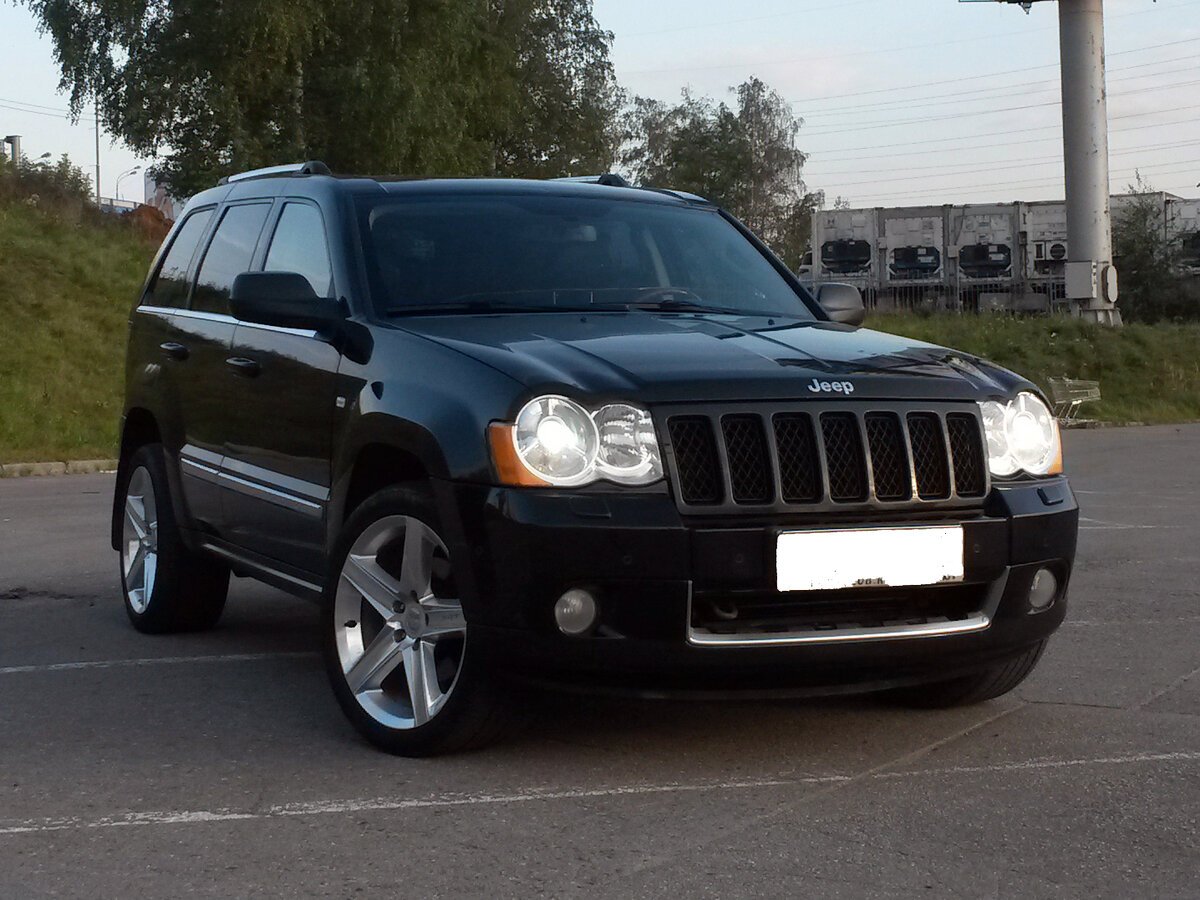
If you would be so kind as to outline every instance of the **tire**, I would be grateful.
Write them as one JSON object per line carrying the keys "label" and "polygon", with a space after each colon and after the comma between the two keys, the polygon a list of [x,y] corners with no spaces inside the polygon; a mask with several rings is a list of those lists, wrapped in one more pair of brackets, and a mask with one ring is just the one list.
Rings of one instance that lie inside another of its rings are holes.
{"label": "tire", "polygon": [[971,705],[997,698],[1013,690],[1033,671],[1043,652],[1047,642],[1043,640],[1011,659],[968,676],[889,691],[886,696],[899,704],[917,708],[936,709]]}
{"label": "tire", "polygon": [[327,672],[340,707],[360,733],[376,746],[393,754],[411,757],[432,756],[480,747],[499,738],[511,720],[507,691],[489,668],[469,638],[469,624],[454,586],[454,574],[431,493],[424,484],[404,484],[383,489],[364,502],[351,516],[336,544],[325,590],[323,620]]}
{"label": "tire", "polygon": [[138,449],[130,459],[118,484],[118,496],[123,499],[122,539],[119,561],[122,590],[126,612],[134,628],[145,633],[166,633],[209,629],[217,623],[224,609],[228,589],[229,569],[217,560],[191,552],[184,544],[174,514],[166,471],[164,450],[160,444],[148,444]]}

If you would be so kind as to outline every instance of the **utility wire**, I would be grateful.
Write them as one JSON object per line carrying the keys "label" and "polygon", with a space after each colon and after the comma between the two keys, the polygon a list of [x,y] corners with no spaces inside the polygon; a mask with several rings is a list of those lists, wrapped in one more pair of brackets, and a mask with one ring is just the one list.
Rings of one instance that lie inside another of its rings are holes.
{"label": "utility wire", "polygon": [[[838,192],[844,188],[883,184],[897,182],[926,181],[939,176],[921,175],[915,176],[904,176],[892,179],[876,179],[854,182],[844,182],[837,185]],[[965,171],[945,173],[945,177],[968,177],[976,175],[985,175],[998,171],[1028,168],[1029,160],[1018,164]],[[1139,165],[1138,168],[1147,170],[1180,165],[1179,159],[1167,162],[1152,164]],[[960,186],[950,185],[946,189],[954,189]],[[1056,158],[1050,158],[1044,162],[1053,162]],[[1200,144],[1200,141],[1193,141],[1192,145]],[[929,188],[935,190],[941,188]]]}
{"label": "utility wire", "polygon": [[[621,74],[628,75],[655,74],[677,72],[710,71],[780,65],[794,65],[801,61],[806,65],[816,62],[838,60],[844,60],[848,54],[842,53],[825,56],[804,56],[800,58],[793,57],[786,60],[759,60],[726,64],[666,67],[653,69],[626,70]],[[985,41],[993,41],[998,38],[1012,36],[1027,36],[1032,33],[1056,29],[1056,25],[1027,29],[1023,29],[928,43],[873,49],[869,52],[872,57],[913,50],[936,48],[943,49],[948,46]],[[1106,17],[1110,20],[1195,6],[1198,0],[1169,5],[1157,4],[1155,9],[1134,11]]]}
{"label": "utility wire", "polygon": [[[1009,182],[998,182],[975,185],[939,188],[921,191],[901,193],[885,193],[870,195],[873,202],[860,205],[878,205],[889,204],[897,200],[918,198],[946,194],[953,192],[975,194],[985,191],[993,191],[1046,186],[1061,186],[1062,178]],[[1185,168],[1171,171],[1161,172],[1160,176],[1200,172],[1200,159],[1185,164]],[[1132,167],[1110,172],[1110,180],[1114,177],[1128,177],[1150,167]],[[827,195],[833,192],[836,196],[836,191],[826,191]]]}
{"label": "utility wire", "polygon": [[[907,147],[973,140],[982,137],[1010,137],[1015,133],[1025,133],[1050,130],[1061,131],[1061,124],[1050,125],[972,134],[960,137],[944,137],[913,141],[906,141],[889,144],[873,144],[861,147],[847,148],[831,148],[808,154],[810,155],[830,155],[863,150],[889,149],[895,147]],[[1186,106],[1110,117],[1110,121],[1143,116],[1195,110],[1199,106]],[[1168,122],[1152,123],[1148,125],[1136,126],[1138,130],[1177,124],[1194,123],[1195,117]],[[986,147],[995,146],[994,142],[979,145],[951,148],[955,153],[981,146]],[[1005,141],[1004,146],[1013,146],[1030,141]],[[1109,134],[1132,129],[1110,129]],[[891,154],[885,156],[876,158],[891,158]],[[930,151],[919,151],[924,155]]]}
{"label": "utility wire", "polygon": [[[931,99],[919,98],[915,100],[901,99],[863,105],[804,111],[803,116],[806,123],[815,118],[819,119],[828,116],[856,115],[863,112],[887,111],[896,107],[911,109],[998,100],[1014,94],[1042,93],[1060,90],[1060,80],[1054,79],[1003,85],[957,92],[929,95]],[[1155,72],[1121,76],[1106,79],[1109,84],[1200,71],[1195,55],[1157,62],[1151,65],[1160,65],[1168,62],[1187,61],[1193,65]],[[1120,69],[1110,69],[1109,73],[1124,71]],[[954,98],[941,100],[931,98]],[[973,96],[986,94],[990,96]]]}
{"label": "utility wire", "polygon": [[[904,84],[891,87],[874,89],[831,95],[795,99],[788,102],[795,104],[817,102],[834,99],[844,99],[886,93],[892,93],[920,88],[953,84],[1045,69],[1055,69],[1061,67],[1059,62],[1040,65],[920,83]],[[1106,58],[1131,54],[1169,47],[1200,42],[1200,36],[1113,52],[1106,52]],[[1159,60],[1134,66],[1123,67],[1121,71],[1160,64]]]}
{"label": "utility wire", "polygon": [[[804,133],[806,137],[817,137],[908,125],[953,120],[1043,108],[1061,106],[1061,100],[1050,101],[973,111],[964,111],[941,115],[903,119],[878,121],[846,128],[831,128],[823,130],[809,130]],[[1110,98],[1120,98],[1149,91],[1158,92],[1172,88],[1200,85],[1200,80],[1185,81],[1134,89],[1111,94]]]}
{"label": "utility wire", "polygon": [[[1016,163],[977,168],[985,163],[979,160],[969,163],[945,165],[917,166],[894,166],[877,169],[844,169],[834,170],[818,169],[817,176],[823,178],[840,175],[891,174],[914,172],[933,172],[948,175],[971,174],[983,174],[993,171],[1025,168],[1032,164],[1062,163],[1062,154],[1056,154],[1040,157],[1027,157]],[[1170,143],[1135,147],[1109,152],[1113,157],[1171,149],[1180,149],[1200,145],[1200,139]],[[842,184],[843,186],[884,183],[907,180],[922,180],[939,177],[935,174],[914,177],[897,177]],[[948,171],[957,169],[966,171]]]}

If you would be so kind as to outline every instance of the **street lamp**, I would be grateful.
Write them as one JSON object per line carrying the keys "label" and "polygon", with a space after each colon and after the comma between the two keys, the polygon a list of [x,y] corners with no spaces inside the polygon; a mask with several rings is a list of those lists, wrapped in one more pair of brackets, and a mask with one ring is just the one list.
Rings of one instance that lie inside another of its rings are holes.
{"label": "street lamp", "polygon": [[121,181],[128,176],[136,173],[141,170],[141,166],[138,165],[119,175],[116,181],[116,199],[121,200]]}

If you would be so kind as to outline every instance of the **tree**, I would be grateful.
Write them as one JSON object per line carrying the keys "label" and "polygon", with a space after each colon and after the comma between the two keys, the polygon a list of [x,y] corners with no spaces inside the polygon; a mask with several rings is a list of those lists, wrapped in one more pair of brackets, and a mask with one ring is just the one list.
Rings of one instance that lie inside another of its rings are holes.
{"label": "tree", "polygon": [[1137,172],[1135,182],[1128,187],[1129,197],[1113,215],[1113,238],[1114,260],[1119,275],[1120,307],[1125,320],[1152,322],[1163,319],[1196,317],[1198,311],[1195,298],[1188,299],[1180,272],[1181,250],[1179,242],[1168,235],[1162,196]]}
{"label": "tree", "polygon": [[799,265],[811,235],[811,213],[821,205],[823,195],[807,191],[801,174],[806,157],[795,144],[802,123],[782,97],[755,77],[730,90],[736,99],[734,107],[683,91],[681,103],[672,106],[653,99],[635,97],[624,117],[624,143],[620,158],[623,165],[637,183],[670,187],[700,194],[731,210],[775,249],[790,267]]}
{"label": "tree", "polygon": [[618,97],[608,53],[612,37],[594,23],[591,0],[337,0],[26,0],[51,38],[74,113],[95,98],[105,127],[139,154],[163,156],[156,173],[176,194],[190,194],[230,172],[293,160],[321,158],[337,171],[419,174],[568,174],[577,165],[612,161]]}

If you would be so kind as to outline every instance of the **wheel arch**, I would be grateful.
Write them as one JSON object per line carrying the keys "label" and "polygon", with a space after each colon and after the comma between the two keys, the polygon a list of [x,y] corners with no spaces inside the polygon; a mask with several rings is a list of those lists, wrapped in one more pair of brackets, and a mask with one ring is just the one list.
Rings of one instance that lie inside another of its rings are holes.
{"label": "wheel arch", "polygon": [[132,407],[126,411],[121,424],[118,465],[112,512],[110,536],[111,547],[115,550],[120,550],[123,509],[121,499],[121,487],[128,476],[128,468],[131,457],[144,445],[162,442],[162,435],[157,420],[149,410],[142,407]]}

